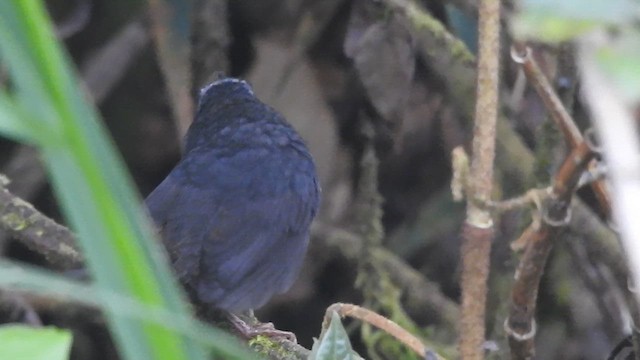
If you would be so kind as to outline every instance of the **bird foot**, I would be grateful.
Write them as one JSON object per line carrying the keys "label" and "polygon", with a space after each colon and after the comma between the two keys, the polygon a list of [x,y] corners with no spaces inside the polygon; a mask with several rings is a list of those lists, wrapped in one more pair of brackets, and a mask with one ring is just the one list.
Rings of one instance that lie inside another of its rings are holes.
{"label": "bird foot", "polygon": [[229,314],[228,318],[231,324],[239,335],[247,339],[250,339],[260,335],[269,337],[270,338],[283,338],[292,342],[297,343],[297,339],[294,333],[276,329],[272,323],[262,323],[257,321],[257,319],[252,319],[252,324],[250,324],[236,315],[232,314]]}

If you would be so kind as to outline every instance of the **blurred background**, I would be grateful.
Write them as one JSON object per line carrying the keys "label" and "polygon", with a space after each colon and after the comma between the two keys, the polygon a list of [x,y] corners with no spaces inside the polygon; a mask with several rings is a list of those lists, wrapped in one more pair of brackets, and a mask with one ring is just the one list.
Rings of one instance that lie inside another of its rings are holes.
{"label": "blurred background", "polygon": [[[273,321],[277,328],[294,332],[301,344],[309,349],[319,332],[325,309],[334,302],[365,304],[396,320],[405,317],[418,333],[446,352],[455,347],[455,330],[459,297],[458,279],[459,235],[464,216],[464,205],[453,201],[450,188],[452,149],[471,140],[469,112],[459,104],[473,102],[473,93],[463,101],[452,97],[451,84],[468,80],[464,72],[473,67],[473,61],[462,62],[462,68],[451,62],[444,39],[426,50],[402,14],[382,1],[352,0],[253,0],[212,1],[48,0],[48,8],[62,40],[77,67],[88,97],[96,104],[143,197],[157,186],[180,158],[182,137],[191,119],[198,89],[220,72],[249,81],[260,99],[280,111],[304,137],[316,161],[323,191],[322,208],[313,228],[311,245],[303,271],[290,291],[277,297],[256,313],[262,321]],[[570,233],[553,250],[539,293],[537,359],[603,359],[629,326],[612,273],[583,249],[578,235]],[[546,186],[565,150],[557,131],[550,130],[544,106],[533,91],[525,86],[504,45],[502,83],[503,112],[515,141],[499,147],[496,198],[508,198],[533,187]],[[527,210],[502,213],[497,224],[498,234],[493,247],[487,327],[489,357],[506,358],[509,351],[502,326],[507,313],[510,286],[518,259],[510,246],[530,221]],[[358,259],[363,242],[359,191],[368,180],[361,156],[371,144],[379,161],[376,179],[382,202],[381,256],[385,277],[373,295],[355,284],[362,275]],[[6,188],[58,221],[63,221],[35,150],[3,139],[0,143],[0,171],[12,181]],[[35,304],[44,322],[74,329],[74,359],[116,359],[116,355],[100,315],[70,306]],[[417,2],[452,38],[474,53],[476,39],[475,0],[425,0]],[[571,48],[538,46],[535,55],[560,94],[567,98],[581,127],[588,127],[584,112],[575,100],[575,73],[564,72]],[[361,339],[358,322],[345,322],[357,349],[364,357],[397,358],[391,350]],[[3,255],[46,266],[46,261],[17,242],[0,234]],[[532,152],[541,159],[530,174],[510,164],[520,151]],[[2,311],[2,321],[15,321],[20,314]],[[593,195],[585,190],[580,197],[593,204]],[[506,3],[504,19],[508,19],[513,5]]]}

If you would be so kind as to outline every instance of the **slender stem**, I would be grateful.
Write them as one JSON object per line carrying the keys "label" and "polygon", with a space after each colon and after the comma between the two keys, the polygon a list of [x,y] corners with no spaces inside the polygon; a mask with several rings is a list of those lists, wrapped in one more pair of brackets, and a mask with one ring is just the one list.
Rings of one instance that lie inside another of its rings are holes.
{"label": "slender stem", "polygon": [[391,320],[366,308],[353,304],[335,303],[327,308],[323,324],[323,329],[328,328],[331,319],[331,315],[334,311],[342,317],[351,317],[374,326],[384,331],[404,344],[422,357],[428,354],[439,360],[444,360],[445,358],[428,349],[418,338]]}
{"label": "slender stem", "polygon": [[500,24],[500,0],[482,0],[479,4],[479,48],[473,150],[470,173],[470,188],[472,192],[468,198],[466,223],[463,230],[463,242],[461,251],[462,261],[462,308],[460,326],[459,346],[461,359],[483,359],[485,330],[484,324],[490,249],[494,237],[493,222],[489,210],[484,206],[490,199],[493,182],[493,165],[495,154],[495,140],[498,105],[499,46]]}

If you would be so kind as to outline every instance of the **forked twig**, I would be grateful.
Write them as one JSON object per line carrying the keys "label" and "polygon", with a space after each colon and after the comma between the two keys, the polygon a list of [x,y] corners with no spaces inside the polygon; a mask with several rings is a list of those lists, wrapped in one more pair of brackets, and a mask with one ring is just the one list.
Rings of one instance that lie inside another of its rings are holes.
{"label": "forked twig", "polygon": [[509,342],[513,359],[530,359],[534,353],[534,347],[533,340],[536,333],[536,327],[534,317],[540,280],[550,251],[561,231],[568,225],[571,214],[571,198],[576,189],[580,176],[595,154],[585,142],[581,142],[567,157],[553,179],[552,193],[542,210],[541,221],[533,222],[524,233],[520,241],[524,244],[525,250],[515,274],[515,281],[512,288],[509,316],[505,322],[504,328],[509,336]]}

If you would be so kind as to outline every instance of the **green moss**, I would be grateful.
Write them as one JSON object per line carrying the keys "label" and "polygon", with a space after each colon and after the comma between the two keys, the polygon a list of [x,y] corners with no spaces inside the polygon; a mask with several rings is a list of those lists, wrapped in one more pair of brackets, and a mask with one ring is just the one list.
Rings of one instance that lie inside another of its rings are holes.
{"label": "green moss", "polygon": [[29,226],[28,222],[18,214],[14,213],[8,213],[2,217],[2,223],[6,226],[14,231],[20,231],[24,229]]}
{"label": "green moss", "polygon": [[287,359],[292,357],[288,355],[288,351],[279,344],[267,336],[263,335],[258,335],[253,338],[249,340],[248,344],[250,348],[256,352],[260,357],[265,358],[271,358],[275,355],[278,359]]}
{"label": "green moss", "polygon": [[461,40],[450,34],[440,21],[425,12],[421,11],[416,8],[412,7],[407,15],[416,28],[423,31],[427,31],[440,41],[447,44],[446,48],[450,51],[451,56],[462,63],[467,64],[471,66],[475,66],[475,57]]}

